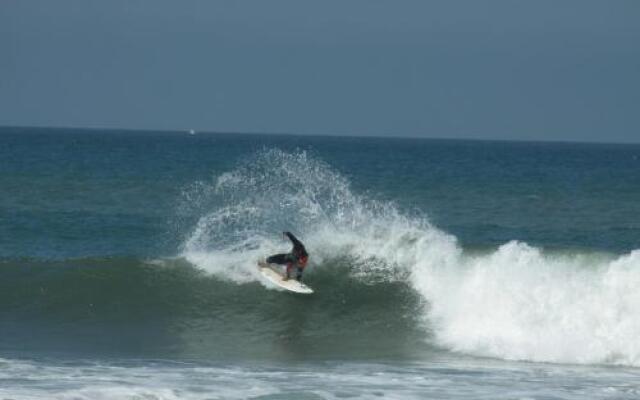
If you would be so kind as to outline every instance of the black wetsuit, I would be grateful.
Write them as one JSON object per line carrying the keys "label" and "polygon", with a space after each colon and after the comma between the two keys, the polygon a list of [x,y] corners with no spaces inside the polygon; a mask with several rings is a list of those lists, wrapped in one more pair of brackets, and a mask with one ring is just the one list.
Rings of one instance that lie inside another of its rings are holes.
{"label": "black wetsuit", "polygon": [[283,232],[293,244],[293,250],[289,253],[272,255],[266,259],[267,263],[279,264],[282,265],[287,265],[287,278],[289,278],[290,271],[294,266],[296,269],[296,278],[299,282],[302,276],[303,270],[306,265],[308,254],[304,246],[294,235],[289,232]]}

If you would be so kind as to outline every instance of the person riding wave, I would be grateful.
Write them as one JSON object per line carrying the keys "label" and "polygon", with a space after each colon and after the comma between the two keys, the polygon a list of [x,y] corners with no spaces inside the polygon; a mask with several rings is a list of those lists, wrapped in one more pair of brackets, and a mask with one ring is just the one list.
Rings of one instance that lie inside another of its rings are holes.
{"label": "person riding wave", "polygon": [[287,237],[293,244],[293,248],[290,253],[282,254],[276,254],[271,256],[266,259],[267,263],[286,265],[286,273],[283,280],[289,280],[291,272],[295,267],[296,271],[296,279],[301,282],[303,271],[308,261],[308,254],[303,244],[290,232],[283,232],[283,235]]}

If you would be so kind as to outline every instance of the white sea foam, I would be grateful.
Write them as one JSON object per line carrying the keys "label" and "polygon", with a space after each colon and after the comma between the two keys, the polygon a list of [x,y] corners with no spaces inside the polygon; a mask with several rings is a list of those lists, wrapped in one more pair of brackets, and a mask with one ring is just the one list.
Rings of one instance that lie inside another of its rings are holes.
{"label": "white sea foam", "polygon": [[413,399],[436,398],[458,399],[479,398],[554,398],[566,400],[584,399],[586,392],[590,399],[636,398],[640,392],[636,371],[621,368],[540,366],[526,364],[479,362],[468,360],[444,359],[429,363],[412,363],[384,364],[351,362],[298,364],[246,365],[236,364],[212,365],[175,362],[70,362],[14,360],[0,360],[0,398],[19,400],[52,399],[59,400],[89,400],[114,399],[129,400],[152,399],[156,400],[279,399]]}
{"label": "white sea foam", "polygon": [[574,363],[609,363],[640,366],[640,297],[637,288],[640,283],[640,251],[606,262],[594,262],[583,256],[552,256],[522,243],[511,242],[502,246],[492,254],[474,257],[461,256],[453,268],[447,269],[444,279],[436,274],[432,265],[418,263],[414,266],[413,285],[429,302],[431,306],[427,316],[437,340],[443,346],[461,352],[510,359]]}
{"label": "white sea foam", "polygon": [[570,363],[606,363],[640,366],[640,251],[621,256],[598,256],[591,254],[553,254],[519,242],[508,242],[494,251],[479,255],[466,252],[458,245],[456,238],[432,226],[425,217],[403,215],[393,204],[377,202],[353,193],[347,180],[327,165],[303,152],[290,154],[273,149],[260,153],[234,171],[222,175],[210,185],[214,189],[202,192],[212,197],[206,201],[218,205],[202,217],[184,245],[184,256],[196,265],[221,278],[239,282],[256,280],[255,261],[266,254],[288,250],[288,245],[276,237],[281,230],[296,229],[312,252],[311,269],[338,255],[352,259],[352,276],[357,279],[373,274],[390,279],[404,279],[429,303],[421,317],[432,334],[436,344],[458,352],[507,359]]}

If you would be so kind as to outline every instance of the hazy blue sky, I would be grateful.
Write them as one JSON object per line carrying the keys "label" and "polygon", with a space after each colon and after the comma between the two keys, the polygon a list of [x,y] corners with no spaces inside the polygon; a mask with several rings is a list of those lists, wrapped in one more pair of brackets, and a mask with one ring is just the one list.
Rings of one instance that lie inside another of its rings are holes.
{"label": "hazy blue sky", "polygon": [[0,125],[104,127],[355,135],[391,135],[458,138],[625,141],[640,142],[640,1],[454,1],[280,1],[152,1],[118,0],[99,1],[1,0],[0,5]]}

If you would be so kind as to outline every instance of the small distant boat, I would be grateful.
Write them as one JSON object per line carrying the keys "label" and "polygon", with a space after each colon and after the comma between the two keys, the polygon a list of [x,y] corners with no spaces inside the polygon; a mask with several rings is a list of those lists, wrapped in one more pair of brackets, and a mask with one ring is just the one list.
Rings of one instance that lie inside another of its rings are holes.
{"label": "small distant boat", "polygon": [[190,129],[189,132],[190,135],[195,135],[196,133],[196,131],[192,129]]}

